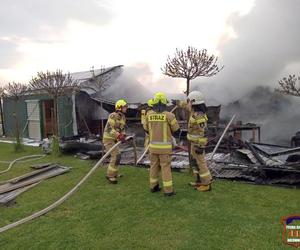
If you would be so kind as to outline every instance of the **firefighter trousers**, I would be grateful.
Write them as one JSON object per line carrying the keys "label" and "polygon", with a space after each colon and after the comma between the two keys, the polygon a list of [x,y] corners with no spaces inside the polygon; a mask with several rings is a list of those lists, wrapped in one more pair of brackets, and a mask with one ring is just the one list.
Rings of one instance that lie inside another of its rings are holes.
{"label": "firefighter trousers", "polygon": [[169,154],[156,154],[150,153],[150,188],[154,188],[155,186],[159,184],[159,173],[161,169],[161,173],[164,191],[166,193],[172,193],[173,191],[173,186],[171,168],[171,155]]}
{"label": "firefighter trousers", "polygon": [[[121,157],[119,147],[116,147],[110,154],[110,160],[109,164],[107,168],[107,177],[112,178],[116,178],[118,174],[118,166],[120,163]],[[112,148],[116,143],[113,141],[104,141],[104,145],[106,152]]]}
{"label": "firefighter trousers", "polygon": [[195,174],[199,176],[200,178],[200,182],[203,184],[210,184],[212,179],[212,177],[207,165],[205,157],[205,152],[204,148],[199,147],[197,144],[193,143],[191,143],[191,153],[192,157],[196,160],[198,168],[199,169],[195,171]]}

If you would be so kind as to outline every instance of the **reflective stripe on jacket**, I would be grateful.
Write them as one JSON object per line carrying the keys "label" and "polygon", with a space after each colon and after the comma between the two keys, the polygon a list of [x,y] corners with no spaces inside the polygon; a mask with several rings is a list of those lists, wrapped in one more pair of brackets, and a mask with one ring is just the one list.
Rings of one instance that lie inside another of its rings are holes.
{"label": "reflective stripe on jacket", "polygon": [[203,147],[207,144],[207,138],[205,134],[207,127],[207,122],[208,120],[207,115],[201,112],[196,112],[190,109],[186,102],[181,101],[179,104],[180,107],[185,109],[189,111],[190,115],[188,124],[187,139],[192,142],[195,143],[200,146]]}
{"label": "reflective stripe on jacket", "polygon": [[148,113],[146,117],[146,122],[145,120],[144,128],[149,134],[150,145],[149,148],[150,153],[161,154],[172,154],[172,132],[178,131],[179,126],[174,114],[166,111],[160,113],[152,111],[152,112]]}
{"label": "reflective stripe on jacket", "polygon": [[109,115],[104,131],[103,140],[104,141],[116,141],[119,134],[121,133],[125,133],[125,131],[126,119],[124,114],[120,112],[114,112]]}

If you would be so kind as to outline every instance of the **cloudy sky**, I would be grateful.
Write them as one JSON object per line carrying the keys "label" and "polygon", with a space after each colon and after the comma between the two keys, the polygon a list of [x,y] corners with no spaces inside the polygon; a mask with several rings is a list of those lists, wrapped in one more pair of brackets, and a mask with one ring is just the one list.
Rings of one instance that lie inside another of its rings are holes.
{"label": "cloudy sky", "polygon": [[252,87],[258,85],[276,85],[277,80],[289,73],[297,73],[300,68],[300,35],[299,31],[300,17],[298,11],[300,7],[300,0],[209,0],[151,0],[26,0],[1,0],[0,17],[0,85],[10,81],[28,82],[37,71],[61,69],[72,72],[88,70],[92,67],[111,66],[122,64],[129,68],[133,79],[138,81],[152,90],[161,90],[180,93],[186,88],[183,80],[164,77],[159,69],[164,65],[167,55],[172,55],[176,48],[185,48],[190,45],[199,49],[206,48],[208,52],[218,55],[220,63],[225,65],[224,70],[215,77],[197,79],[192,82],[192,88],[197,88],[203,91],[205,95],[217,102],[228,102],[233,96],[240,97]]}
{"label": "cloudy sky", "polygon": [[184,1],[172,0],[154,0],[150,1],[142,0],[14,0],[1,0],[0,17],[0,82],[17,81],[26,82],[38,71],[47,69],[52,70],[59,68],[69,72],[88,70],[92,67],[110,66],[122,64],[126,66],[134,66],[137,70],[139,79],[145,84],[160,84],[162,75],[160,69],[163,65],[168,54],[173,54],[176,48],[186,48],[189,44],[198,48],[206,48],[212,53],[219,53],[218,47],[227,40],[235,37],[235,33],[229,21],[234,16],[242,16],[250,12],[254,4],[254,0],[213,0],[209,1],[199,0],[188,0]]}

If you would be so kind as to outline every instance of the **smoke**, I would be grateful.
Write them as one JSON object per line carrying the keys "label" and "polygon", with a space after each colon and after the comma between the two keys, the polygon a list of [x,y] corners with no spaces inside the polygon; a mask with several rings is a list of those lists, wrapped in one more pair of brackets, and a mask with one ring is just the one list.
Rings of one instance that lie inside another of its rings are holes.
{"label": "smoke", "polygon": [[220,44],[219,48],[221,61],[225,66],[224,70],[215,77],[208,79],[195,80],[193,84],[198,86],[206,92],[207,96],[211,99],[216,99],[220,102],[227,103],[233,100],[233,97],[237,99],[244,95],[256,86],[270,86],[275,87],[278,80],[287,73],[287,69],[292,65],[300,61],[300,52],[299,48],[300,40],[300,33],[297,32],[300,19],[298,12],[300,5],[300,1],[294,0],[281,1],[271,0],[258,0],[249,14],[241,17],[233,15],[228,21],[228,25],[230,25],[235,32],[236,38],[227,40],[227,42]]}
{"label": "smoke", "polygon": [[222,113],[223,117],[228,117],[233,111],[239,115],[240,119],[249,122],[256,122],[262,125],[262,133],[265,140],[276,143],[286,141],[293,134],[300,129],[299,120],[299,98],[288,97],[273,93],[274,88],[278,87],[278,80],[289,74],[294,74],[299,75],[300,63],[300,52],[299,48],[300,40],[300,34],[297,30],[300,22],[300,16],[298,12],[300,5],[300,1],[294,0],[281,1],[271,0],[257,0],[252,10],[245,16],[232,15],[228,22],[235,33],[235,38],[229,39],[225,42],[221,41],[219,47],[221,63],[226,67],[216,76],[210,79],[204,78],[196,80],[192,83],[192,88],[201,90],[206,95],[208,104],[223,104]]}
{"label": "smoke", "polygon": [[300,117],[299,109],[300,103],[300,98],[294,97],[287,97],[275,92],[269,87],[260,87],[255,88],[237,101],[232,102],[225,106],[223,106],[222,115],[225,119],[229,119],[233,114],[237,114],[237,120],[241,121],[245,124],[250,123],[254,123],[261,126],[261,137],[262,141],[272,143],[290,145],[290,139],[295,133],[295,132],[300,130],[300,123],[299,125]]}
{"label": "smoke", "polygon": [[102,95],[104,98],[108,98],[112,100],[125,99],[129,102],[136,103],[146,103],[148,99],[153,97],[156,92],[165,92],[169,100],[170,99],[183,99],[185,95],[178,93],[178,81],[170,78],[166,78],[162,77],[155,81],[153,79],[153,73],[149,65],[145,63],[140,63],[130,66],[124,67],[122,71],[116,78],[112,77],[110,80],[110,87],[104,91]]}
{"label": "smoke", "polygon": [[102,94],[104,98],[107,98],[112,100],[125,99],[129,102],[136,103],[140,102],[141,103],[146,102],[150,98],[152,93],[141,83],[144,81],[148,81],[147,77],[151,75],[150,68],[145,64],[141,64],[129,67],[124,67],[121,72],[118,73],[116,77],[112,77],[110,80],[109,87]]}

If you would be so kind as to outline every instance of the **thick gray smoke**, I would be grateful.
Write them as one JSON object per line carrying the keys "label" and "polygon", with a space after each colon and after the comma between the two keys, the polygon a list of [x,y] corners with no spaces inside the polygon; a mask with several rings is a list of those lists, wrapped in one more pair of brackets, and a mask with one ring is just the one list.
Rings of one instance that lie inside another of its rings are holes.
{"label": "thick gray smoke", "polygon": [[237,119],[243,122],[244,124],[249,123],[254,123],[261,126],[262,141],[272,143],[289,145],[291,136],[295,134],[296,131],[300,131],[300,115],[299,111],[300,103],[300,98],[294,97],[287,97],[275,92],[270,87],[257,87],[238,100],[230,103],[223,107],[222,114],[223,118],[229,119],[233,114],[237,114]]}
{"label": "thick gray smoke", "polygon": [[111,85],[104,91],[103,96],[112,100],[125,99],[129,102],[136,103],[140,103],[147,102],[148,98],[150,98],[152,93],[141,83],[143,76],[149,75],[148,71],[148,67],[145,66],[141,67],[135,66],[130,67],[124,67],[118,76],[115,78],[110,79]]}
{"label": "thick gray smoke", "polygon": [[300,1],[296,0],[276,1],[278,0],[257,0],[254,7],[248,15],[241,17],[234,16],[228,22],[232,27],[235,32],[237,37],[219,46],[221,63],[225,65],[224,70],[215,77],[208,79],[203,79],[194,81],[194,86],[204,84],[203,88],[209,98],[224,102],[229,102],[233,100],[233,97],[237,99],[245,94],[255,86],[266,85],[276,87],[278,79],[290,72],[286,72],[290,65],[300,62],[300,51],[299,47],[300,41],[300,34],[298,31],[298,25],[300,22],[300,16],[298,12],[300,5]]}
{"label": "thick gray smoke", "polygon": [[[176,82],[175,85],[173,79],[169,78],[166,80],[159,79],[157,82],[153,83],[152,81],[153,73],[152,73],[149,65],[143,63],[127,67],[123,67],[122,72],[119,73],[117,77],[110,78],[109,88],[106,89],[102,95],[105,99],[106,98],[113,100],[121,99],[125,99],[129,102],[134,103],[146,103],[148,99],[153,97],[156,92],[160,91],[165,92],[169,100],[174,99],[181,99],[185,98],[185,94],[175,93],[171,92],[172,88],[176,88]],[[170,91],[166,90],[165,86],[169,86]],[[151,85],[147,86],[147,83],[151,83]],[[161,85],[164,84],[164,86]]]}
{"label": "thick gray smoke", "polygon": [[[300,35],[298,26],[300,22],[300,16],[298,12],[300,8],[300,1],[296,0],[276,1],[278,0],[257,0],[254,7],[248,15],[242,17],[234,16],[228,22],[233,28],[237,37],[228,41],[219,47],[221,61],[225,66],[224,70],[214,77],[209,79],[205,79],[195,80],[192,86],[204,92],[207,97],[209,104],[215,104],[219,103],[224,104],[233,103],[238,100],[242,105],[235,106],[235,110],[241,118],[259,123],[263,125],[264,138],[270,142],[277,142],[293,134],[300,129],[299,109],[300,105],[296,98],[290,97],[281,97],[276,95],[277,102],[272,101],[275,95],[273,92],[274,88],[278,86],[278,80],[289,74],[293,74],[300,75],[299,65],[300,59]],[[258,113],[256,118],[246,115],[248,113]],[[270,90],[260,88],[256,89],[257,86],[269,86]],[[223,111],[223,115],[227,115],[228,111],[224,106]],[[290,72],[291,67],[298,72]]]}

